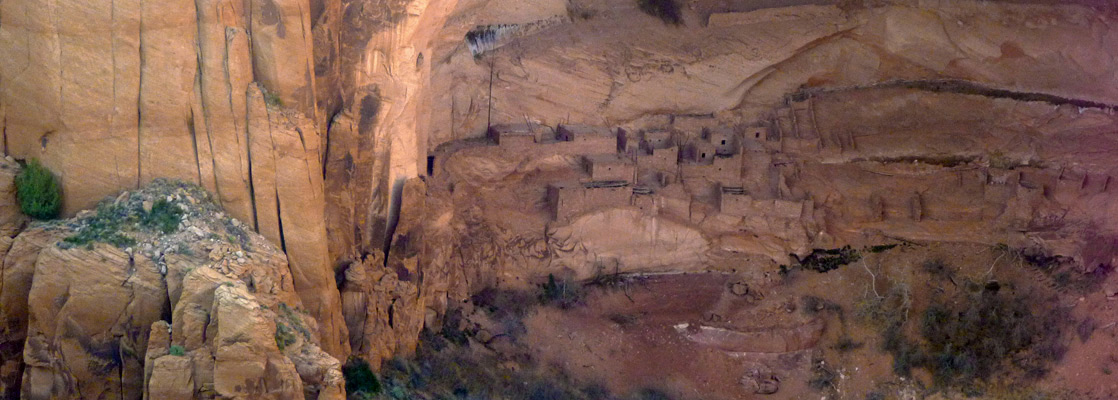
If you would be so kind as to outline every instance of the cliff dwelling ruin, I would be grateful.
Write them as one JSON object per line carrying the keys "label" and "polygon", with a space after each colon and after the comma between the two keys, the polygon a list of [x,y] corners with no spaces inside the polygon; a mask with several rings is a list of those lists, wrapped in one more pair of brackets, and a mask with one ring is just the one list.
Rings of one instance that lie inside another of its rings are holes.
{"label": "cliff dwelling ruin", "polygon": [[838,399],[1118,399],[1118,60],[1118,5],[1106,0],[168,0],[158,2],[2,0],[0,9],[0,337],[0,399],[532,399],[623,400]]}

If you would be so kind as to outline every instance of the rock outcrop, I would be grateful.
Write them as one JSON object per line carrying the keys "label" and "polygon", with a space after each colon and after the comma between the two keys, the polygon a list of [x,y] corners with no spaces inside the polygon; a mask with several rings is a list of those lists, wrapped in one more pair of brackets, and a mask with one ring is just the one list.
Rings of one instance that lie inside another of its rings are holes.
{"label": "rock outcrop", "polygon": [[6,326],[1,344],[5,349],[22,347],[23,367],[5,358],[5,371],[23,369],[21,385],[11,381],[13,374],[3,374],[5,388],[18,387],[25,399],[78,398],[301,398],[340,399],[345,397],[339,361],[319,348],[320,339],[314,318],[304,312],[286,256],[248,226],[224,214],[207,193],[195,186],[158,180],[142,190],[124,193],[73,219],[35,224],[17,237],[3,264],[4,307],[0,311]]}

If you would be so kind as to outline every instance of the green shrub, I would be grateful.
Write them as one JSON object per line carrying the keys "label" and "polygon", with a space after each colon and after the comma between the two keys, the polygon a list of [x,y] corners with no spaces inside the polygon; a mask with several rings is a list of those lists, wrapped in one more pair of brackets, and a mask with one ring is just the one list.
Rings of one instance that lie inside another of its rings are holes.
{"label": "green shrub", "polygon": [[15,181],[20,208],[23,213],[33,218],[43,220],[56,218],[59,214],[61,207],[61,191],[56,179],[50,171],[39,163],[37,159],[32,159],[17,176]]}
{"label": "green shrub", "polygon": [[949,280],[953,282],[955,273],[954,269],[943,261],[939,259],[926,260],[922,265],[922,269],[927,273],[933,277],[944,280]]}
{"label": "green shrub", "polygon": [[96,211],[92,216],[82,220],[83,225],[79,227],[73,235],[64,238],[64,242],[74,245],[91,245],[95,242],[108,243],[121,248],[136,244],[135,239],[122,233],[129,221],[129,213],[124,207],[116,206],[109,202],[105,202],[98,205]]}
{"label": "green shrub", "polygon": [[948,385],[961,385],[988,378],[1016,356],[1031,351],[1031,357],[1024,357],[1015,365],[1029,375],[1042,376],[1046,370],[1046,364],[1062,357],[1065,348],[1060,339],[1060,325],[1053,314],[1036,313],[1028,306],[1036,301],[1023,296],[1009,298],[984,288],[981,293],[970,296],[969,301],[954,303],[937,303],[929,306],[924,315],[921,333],[927,344],[927,356],[926,365],[936,378],[937,383]]}
{"label": "green shrub", "polygon": [[185,354],[185,350],[183,346],[177,345],[172,345],[169,349],[169,354],[175,356],[182,356]]}
{"label": "green shrub", "polygon": [[276,321],[276,328],[274,336],[275,341],[280,351],[283,351],[288,346],[295,343],[297,340],[295,332],[282,322]]}
{"label": "green shrub", "polygon": [[381,392],[381,385],[375,374],[372,371],[367,361],[356,357],[351,357],[342,368],[347,396],[351,398],[368,398]]}
{"label": "green shrub", "polygon": [[170,234],[177,231],[183,214],[182,210],[174,204],[163,199],[154,202],[151,211],[145,213],[141,220],[141,224],[145,227],[151,229],[155,229],[165,234]]}
{"label": "green shrub", "polygon": [[1063,340],[1065,331],[1070,331],[1071,320],[1059,312],[1053,299],[1033,298],[1024,294],[1010,295],[997,284],[980,285],[968,281],[967,289],[952,298],[934,299],[924,311],[921,319],[917,338],[910,338],[905,333],[907,306],[903,296],[889,295],[876,306],[882,310],[867,311],[863,314],[876,324],[882,324],[882,348],[893,355],[894,372],[902,376],[908,376],[912,368],[923,368],[932,373],[937,385],[942,388],[950,387],[966,390],[978,390],[981,384],[1012,368],[1021,373],[1008,375],[1031,379],[1043,376],[1051,363],[1060,359],[1066,350]]}
{"label": "green shrub", "polygon": [[661,19],[665,24],[678,25],[682,25],[682,11],[678,0],[638,0],[638,5],[641,11],[647,14]]}
{"label": "green shrub", "polygon": [[279,303],[280,316],[290,323],[294,331],[302,335],[307,340],[311,339],[310,331],[305,326],[301,317],[296,314],[297,310],[293,309],[284,302]]}

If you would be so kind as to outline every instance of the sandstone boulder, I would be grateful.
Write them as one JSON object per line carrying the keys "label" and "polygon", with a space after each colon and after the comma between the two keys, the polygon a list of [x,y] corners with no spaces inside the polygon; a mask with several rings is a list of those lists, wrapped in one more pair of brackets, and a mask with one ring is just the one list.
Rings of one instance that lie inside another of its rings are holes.
{"label": "sandstone boulder", "polygon": [[[338,361],[317,346],[320,341],[314,317],[304,313],[286,257],[268,241],[237,220],[226,217],[208,194],[193,185],[157,180],[144,190],[126,193],[100,204],[97,210],[71,220],[51,222],[22,233],[5,259],[4,297],[10,294],[27,301],[4,301],[1,314],[7,323],[2,340],[16,345],[26,329],[21,365],[5,360],[4,372],[22,370],[22,397],[32,399],[113,397],[134,399],[191,398],[343,398],[344,390]],[[19,283],[29,286],[21,295]]]}

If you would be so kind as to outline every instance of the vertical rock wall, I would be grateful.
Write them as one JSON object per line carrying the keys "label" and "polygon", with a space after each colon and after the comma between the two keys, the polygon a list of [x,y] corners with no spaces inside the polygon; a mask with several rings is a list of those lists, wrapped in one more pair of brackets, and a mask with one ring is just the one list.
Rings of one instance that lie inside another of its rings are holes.
{"label": "vertical rock wall", "polygon": [[[71,215],[121,191],[136,188],[160,177],[197,183],[215,195],[227,212],[255,229],[287,253],[296,291],[317,323],[323,349],[342,360],[349,354],[349,343],[395,343],[394,339],[349,338],[334,269],[384,252],[392,237],[392,226],[401,198],[392,191],[420,172],[426,153],[422,119],[424,91],[430,68],[423,56],[456,4],[455,0],[378,1],[368,0],[260,0],[76,1],[8,0],[0,3],[0,47],[8,56],[0,60],[0,129],[4,153],[19,159],[38,158],[59,176],[64,194],[64,215]],[[382,324],[389,319],[383,308],[349,310],[347,318],[370,319]],[[418,330],[424,313],[420,302],[411,301],[415,309],[393,308],[415,316],[406,331]],[[3,315],[18,319],[7,332],[26,328],[26,311],[8,310]],[[365,350],[366,356],[394,351],[394,346]],[[27,296],[26,289],[16,286],[2,295]],[[7,270],[33,272],[34,258],[24,267]],[[410,297],[417,299],[416,282],[409,282]],[[35,235],[30,236],[15,248],[30,246]],[[7,249],[18,227],[0,245]],[[20,371],[5,369],[4,375],[20,376]]]}
{"label": "vertical rock wall", "polygon": [[0,3],[0,46],[7,56],[0,60],[0,121],[5,153],[21,159],[38,158],[59,176],[64,194],[64,214],[70,215],[122,190],[138,187],[160,176],[195,182],[214,193],[230,214],[256,228],[288,252],[297,288],[321,325],[326,351],[344,358],[347,340],[326,246],[322,161],[325,150],[317,125],[309,4],[296,0],[45,1],[16,0]]}

